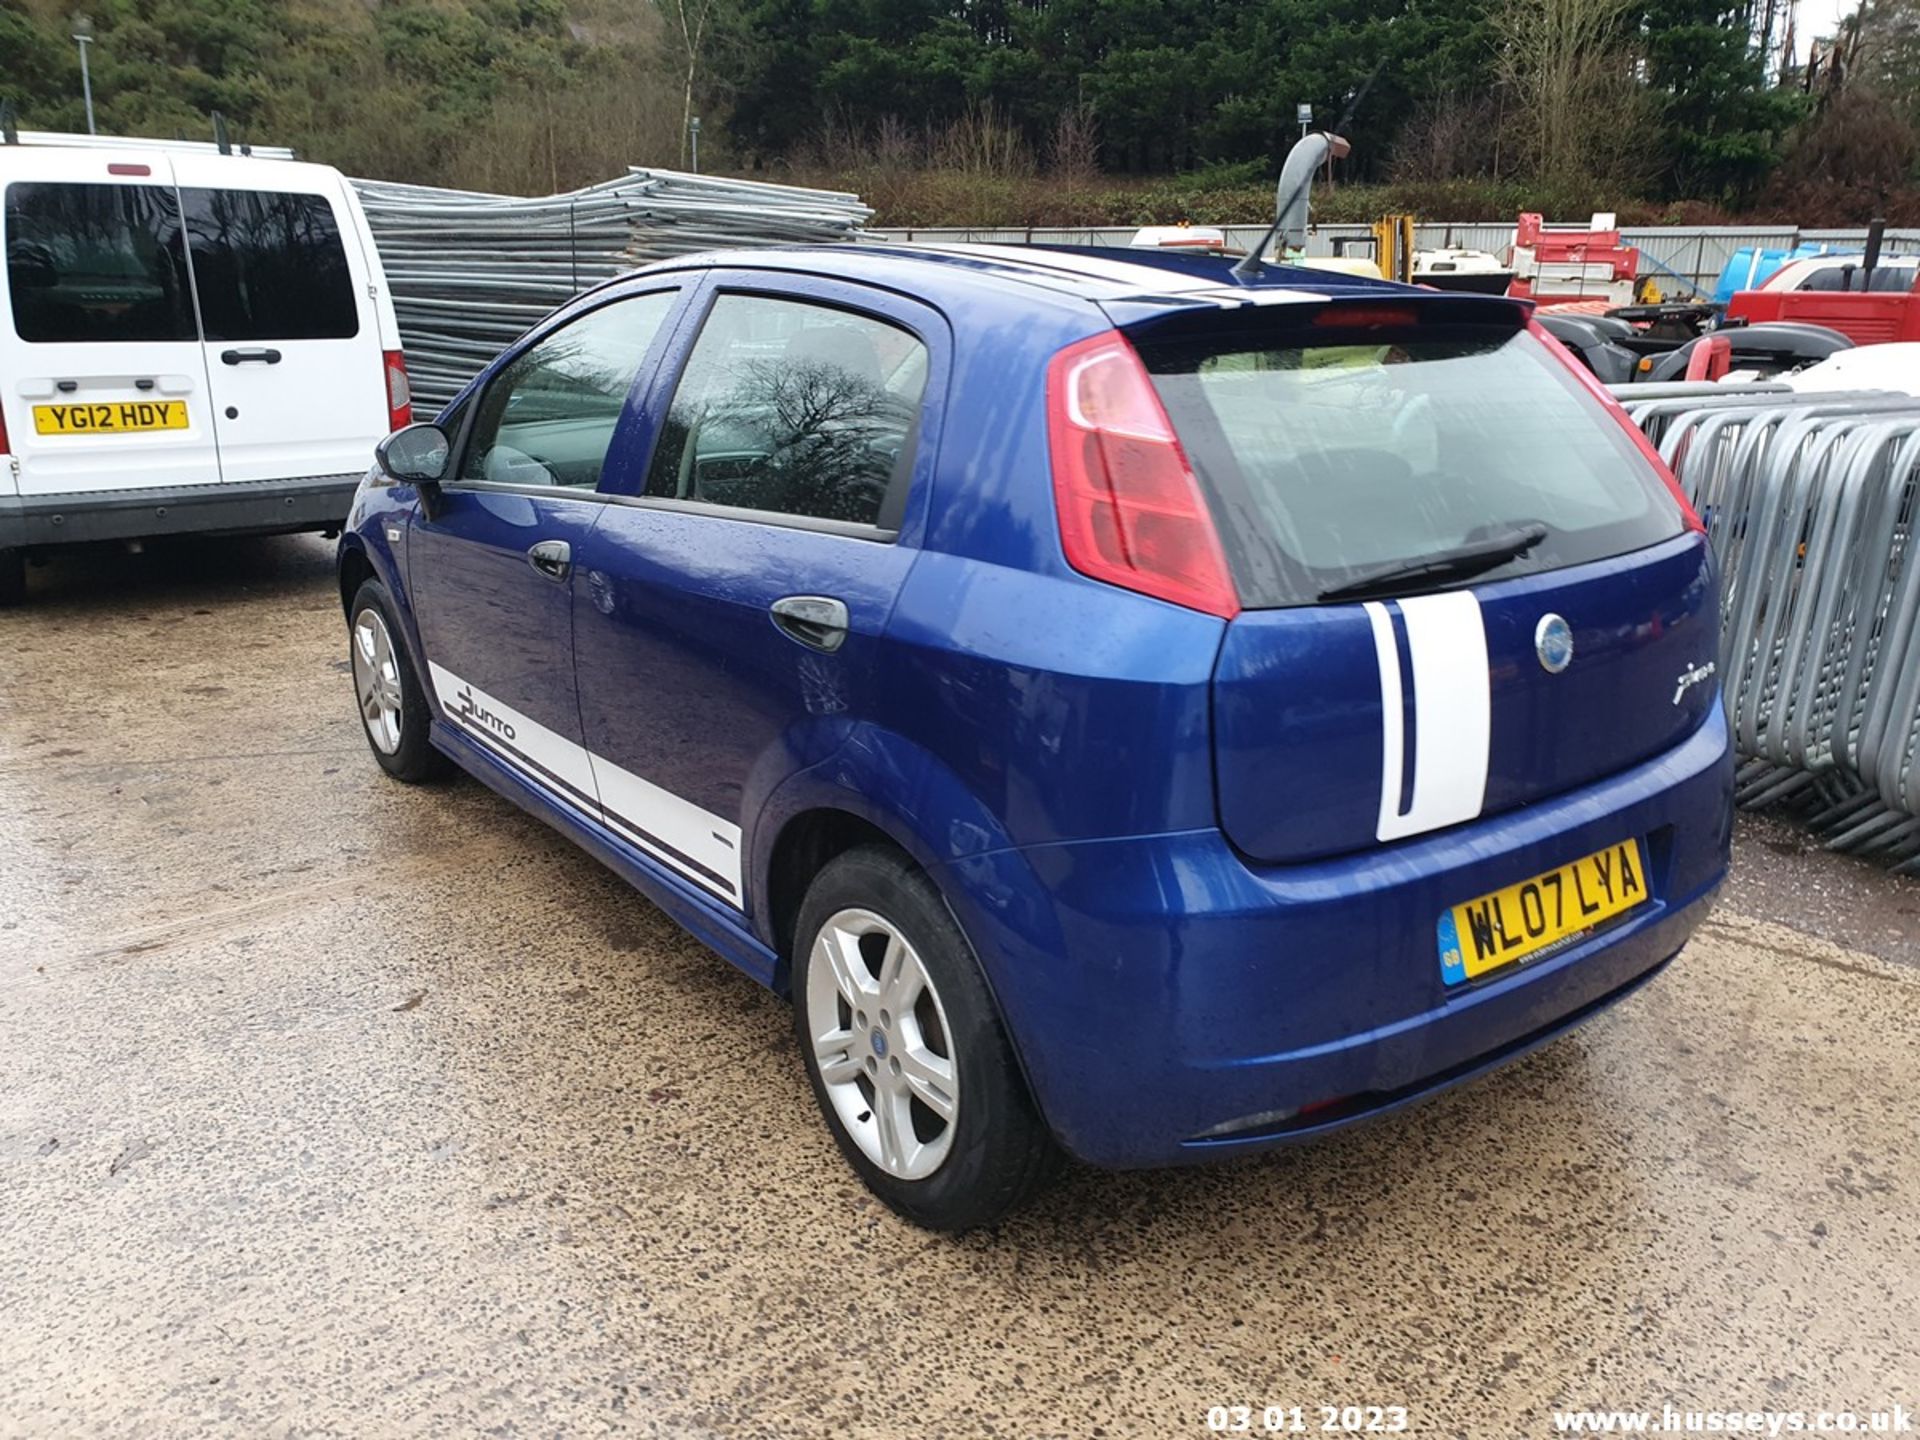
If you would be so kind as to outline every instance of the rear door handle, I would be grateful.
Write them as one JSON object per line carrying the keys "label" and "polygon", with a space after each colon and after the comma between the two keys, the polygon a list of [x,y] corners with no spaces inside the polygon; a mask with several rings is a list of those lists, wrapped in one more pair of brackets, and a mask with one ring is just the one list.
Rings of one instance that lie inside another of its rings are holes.
{"label": "rear door handle", "polygon": [[566,581],[571,569],[571,555],[569,542],[557,540],[547,540],[534,544],[527,552],[528,559],[533,568],[544,576],[557,582]]}
{"label": "rear door handle", "polygon": [[804,595],[784,597],[773,602],[769,608],[775,625],[800,643],[826,653],[837,651],[846,640],[849,626],[849,612],[844,602],[830,597]]}
{"label": "rear door handle", "polygon": [[256,348],[254,349],[228,349],[221,352],[221,362],[229,366],[237,366],[244,363],[261,363],[272,365],[280,363],[282,356],[280,350],[269,348]]}

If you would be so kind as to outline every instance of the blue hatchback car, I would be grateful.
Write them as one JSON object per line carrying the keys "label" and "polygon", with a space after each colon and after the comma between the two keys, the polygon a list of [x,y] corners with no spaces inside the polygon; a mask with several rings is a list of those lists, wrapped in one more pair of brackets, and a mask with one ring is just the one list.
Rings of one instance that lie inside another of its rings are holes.
{"label": "blue hatchback car", "polygon": [[648,268],[574,299],[497,359],[438,419],[391,435],[358,496],[338,557],[359,706],[376,761],[398,780],[428,780],[456,764],[573,838],[733,963],[793,999],[801,1055],[824,1118],[852,1167],[899,1214],[944,1230],[991,1223],[1032,1192],[1063,1152],[1108,1168],[1199,1162],[1303,1139],[1430,1094],[1528,1051],[1645,983],[1700,924],[1728,863],[1732,758],[1715,682],[1717,587],[1702,529],[1638,434],[1516,303],[1279,267],[1241,279],[1220,258],[1047,249],[862,245],[707,254]]}

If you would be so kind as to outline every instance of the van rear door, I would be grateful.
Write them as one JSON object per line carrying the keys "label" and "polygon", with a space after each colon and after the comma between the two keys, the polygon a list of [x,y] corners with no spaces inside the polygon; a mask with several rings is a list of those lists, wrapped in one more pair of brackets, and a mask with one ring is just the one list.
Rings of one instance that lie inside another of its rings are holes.
{"label": "van rear door", "polygon": [[23,496],[212,484],[222,479],[216,448],[215,416],[192,298],[180,208],[168,156],[157,153],[102,154],[20,146],[0,151],[0,245],[5,246],[6,284],[0,296],[0,401]]}
{"label": "van rear door", "polygon": [[174,161],[205,342],[205,366],[215,404],[223,475],[228,482],[359,474],[370,464],[373,448],[388,429],[387,387],[371,277],[354,229],[341,178],[326,166],[181,153]]}

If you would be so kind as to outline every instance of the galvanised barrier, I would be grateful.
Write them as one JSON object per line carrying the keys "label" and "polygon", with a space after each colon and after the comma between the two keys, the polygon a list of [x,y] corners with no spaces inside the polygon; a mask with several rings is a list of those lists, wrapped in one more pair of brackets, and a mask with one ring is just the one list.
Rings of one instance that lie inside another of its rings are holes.
{"label": "galvanised barrier", "polygon": [[1887,855],[1904,871],[1920,874],[1920,556],[1913,547],[1920,518],[1920,397],[1882,392],[1793,392],[1778,385],[1732,386],[1615,386],[1629,414],[1655,442],[1705,523],[1722,575],[1720,671],[1728,718],[1743,763],[1737,796],[1744,807],[1788,803],[1823,834],[1829,847]]}

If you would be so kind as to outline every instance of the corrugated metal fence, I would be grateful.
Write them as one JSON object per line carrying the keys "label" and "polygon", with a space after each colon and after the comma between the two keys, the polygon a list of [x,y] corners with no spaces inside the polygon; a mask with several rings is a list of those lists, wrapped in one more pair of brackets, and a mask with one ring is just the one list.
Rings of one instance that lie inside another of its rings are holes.
{"label": "corrugated metal fence", "polygon": [[[1623,240],[1641,250],[1644,271],[1667,273],[1708,291],[1737,251],[1750,247],[1790,249],[1803,242],[1856,250],[1864,246],[1866,229],[1798,229],[1789,225],[1750,227],[1646,227],[1622,229]],[[1135,227],[1067,227],[947,228],[868,229],[871,238],[933,242],[1067,244],[1126,247]],[[1454,245],[1501,254],[1513,240],[1513,221],[1464,223],[1425,223],[1415,226],[1416,246],[1423,249]],[[1337,237],[1363,238],[1371,233],[1366,225],[1321,224],[1314,227],[1306,249],[1310,256],[1332,256]],[[1920,251],[1920,229],[1889,229],[1886,234],[1890,251]],[[1231,245],[1249,247],[1261,239],[1265,226],[1223,226]]]}

